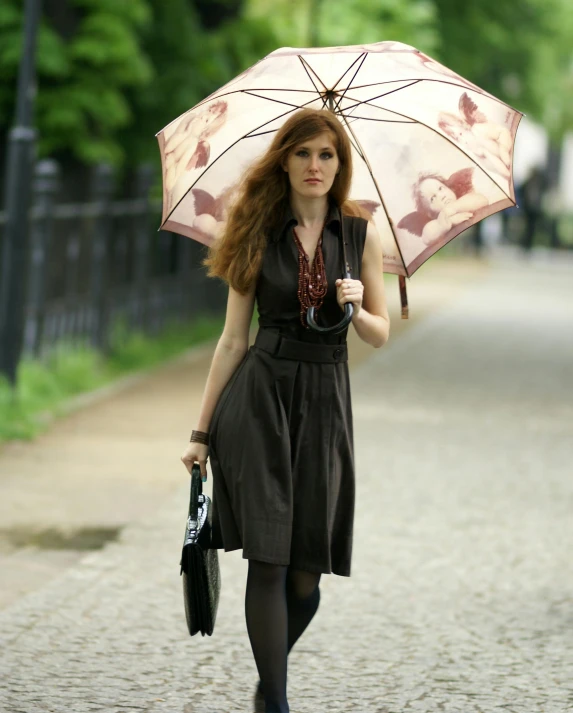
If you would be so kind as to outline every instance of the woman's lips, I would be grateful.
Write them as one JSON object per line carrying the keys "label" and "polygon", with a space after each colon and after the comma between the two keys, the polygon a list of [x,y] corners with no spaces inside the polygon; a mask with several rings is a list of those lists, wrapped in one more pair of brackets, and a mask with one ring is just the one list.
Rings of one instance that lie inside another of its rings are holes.
{"label": "woman's lips", "polygon": [[319,180],[321,179],[305,179],[305,182],[314,183],[322,182]]}

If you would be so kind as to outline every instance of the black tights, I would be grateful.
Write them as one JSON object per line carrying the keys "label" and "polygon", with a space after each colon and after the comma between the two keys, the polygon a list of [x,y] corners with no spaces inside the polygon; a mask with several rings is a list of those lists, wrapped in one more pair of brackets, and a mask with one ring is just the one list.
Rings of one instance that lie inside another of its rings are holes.
{"label": "black tights", "polygon": [[321,575],[253,560],[249,560],[245,605],[247,629],[265,698],[265,713],[289,713],[286,690],[287,676],[287,656],[312,619],[318,608],[320,599],[319,583]]}

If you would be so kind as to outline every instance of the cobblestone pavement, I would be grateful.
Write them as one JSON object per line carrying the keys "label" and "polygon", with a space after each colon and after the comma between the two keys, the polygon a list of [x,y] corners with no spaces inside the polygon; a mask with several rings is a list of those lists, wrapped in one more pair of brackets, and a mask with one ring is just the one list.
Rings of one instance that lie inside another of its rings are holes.
{"label": "cobblestone pavement", "polygon": [[[570,554],[573,531],[572,427],[573,419],[573,271],[513,265],[512,273],[495,269],[460,297],[352,370],[353,399],[358,486],[355,550],[352,578],[323,577],[320,613],[292,654],[288,673],[292,713],[362,712],[551,713],[573,710],[573,573]],[[154,510],[122,530],[119,538],[0,613],[0,710],[12,713],[66,712],[233,713],[249,711],[256,677],[242,615],[246,564],[237,553],[221,554],[223,587],[215,636],[190,639],[186,633],[178,565],[188,487],[186,478]]]}

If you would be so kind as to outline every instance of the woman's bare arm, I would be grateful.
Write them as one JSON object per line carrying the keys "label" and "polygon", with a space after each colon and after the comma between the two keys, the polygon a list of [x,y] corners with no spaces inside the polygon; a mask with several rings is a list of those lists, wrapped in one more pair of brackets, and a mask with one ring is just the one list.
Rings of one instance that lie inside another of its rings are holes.
{"label": "woman's bare arm", "polygon": [[246,295],[241,295],[229,286],[225,325],[216,347],[205,386],[198,421],[194,429],[208,433],[212,416],[219,398],[225,387],[248,351],[249,333],[254,308],[255,296],[255,285]]}
{"label": "woman's bare arm", "polygon": [[358,335],[362,340],[376,348],[382,347],[387,341],[389,337],[390,321],[386,301],[383,276],[383,250],[380,236],[373,222],[369,221],[368,224],[361,268],[361,281],[364,288],[362,306],[358,313],[354,313],[352,323]]}

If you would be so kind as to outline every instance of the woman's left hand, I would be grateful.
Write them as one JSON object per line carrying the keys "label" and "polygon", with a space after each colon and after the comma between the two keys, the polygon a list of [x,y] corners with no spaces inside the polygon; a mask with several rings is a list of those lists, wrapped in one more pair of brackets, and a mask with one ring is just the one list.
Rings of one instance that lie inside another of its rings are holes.
{"label": "woman's left hand", "polygon": [[364,287],[361,281],[348,278],[342,279],[336,280],[337,294],[337,301],[341,308],[344,309],[344,305],[349,302],[353,303],[354,309],[353,318],[357,315],[362,307]]}

